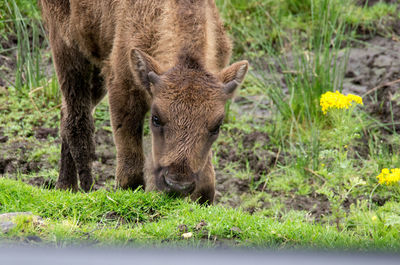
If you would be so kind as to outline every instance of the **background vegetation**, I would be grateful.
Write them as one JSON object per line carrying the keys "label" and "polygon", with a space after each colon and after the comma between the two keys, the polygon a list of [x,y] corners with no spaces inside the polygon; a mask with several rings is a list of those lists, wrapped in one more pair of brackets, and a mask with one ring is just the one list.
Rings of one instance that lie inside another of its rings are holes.
{"label": "background vegetation", "polygon": [[[399,3],[395,1],[318,0],[216,0],[234,43],[234,59],[245,58],[251,62],[252,68],[236,102],[231,103],[222,133],[214,147],[214,162],[217,172],[217,206],[203,207],[188,201],[140,191],[113,191],[113,178],[104,179],[102,166],[96,177],[100,190],[87,194],[52,190],[58,171],[60,144],[57,133],[49,133],[44,137],[38,137],[39,128],[58,128],[60,99],[57,81],[52,67],[50,51],[37,7],[30,1],[7,0],[0,3],[0,172],[0,213],[27,211],[44,218],[40,223],[29,217],[16,218],[17,226],[7,233],[0,233],[0,238],[5,241],[42,242],[59,246],[84,243],[99,245],[131,245],[144,244],[190,246],[210,246],[223,245],[236,246],[340,248],[365,250],[378,249],[398,251],[400,243],[400,189],[398,185],[380,185],[376,178],[383,168],[400,168],[397,106],[399,97],[396,86],[368,87],[363,96],[364,105],[323,114],[319,102],[321,95],[328,91],[343,91],[352,49],[364,49],[367,54],[377,38],[395,43],[398,39]],[[107,99],[95,110],[96,130],[110,133]],[[383,97],[383,90],[391,95]]]}

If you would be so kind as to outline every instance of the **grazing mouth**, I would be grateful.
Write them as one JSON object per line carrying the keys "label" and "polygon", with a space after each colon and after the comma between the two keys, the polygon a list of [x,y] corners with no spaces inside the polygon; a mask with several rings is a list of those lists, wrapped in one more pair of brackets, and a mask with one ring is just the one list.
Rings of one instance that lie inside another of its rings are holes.
{"label": "grazing mouth", "polygon": [[164,180],[164,181],[171,191],[176,192],[182,193],[189,194],[194,190],[195,186],[195,181],[185,182],[175,181],[167,177],[163,176]]}
{"label": "grazing mouth", "polygon": [[159,174],[155,176],[156,180],[156,187],[160,190],[164,192],[174,194],[176,195],[187,196],[193,192],[197,183],[194,181],[178,181],[171,178],[163,174]]}

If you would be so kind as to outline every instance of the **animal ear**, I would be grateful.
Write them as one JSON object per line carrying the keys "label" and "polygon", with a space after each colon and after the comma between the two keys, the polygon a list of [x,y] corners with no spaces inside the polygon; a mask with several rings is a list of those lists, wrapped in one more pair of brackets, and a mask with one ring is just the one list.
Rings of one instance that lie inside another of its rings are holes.
{"label": "animal ear", "polygon": [[221,71],[218,75],[220,79],[223,83],[224,85],[223,89],[229,98],[233,97],[234,93],[241,84],[243,81],[248,71],[249,64],[248,61],[244,60],[245,61],[240,61],[235,63],[230,66],[227,67]]}
{"label": "animal ear", "polygon": [[133,75],[138,82],[146,88],[151,95],[153,95],[157,92],[155,90],[155,86],[161,82],[160,73],[160,69],[158,63],[149,55],[142,51],[138,49],[132,49],[130,52],[129,65]]}

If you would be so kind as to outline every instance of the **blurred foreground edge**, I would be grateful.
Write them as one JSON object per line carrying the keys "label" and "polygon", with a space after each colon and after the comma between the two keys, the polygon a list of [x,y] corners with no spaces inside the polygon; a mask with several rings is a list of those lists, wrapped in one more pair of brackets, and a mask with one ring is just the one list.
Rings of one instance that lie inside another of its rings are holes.
{"label": "blurred foreground edge", "polygon": [[138,264],[142,265],[146,264],[181,265],[179,264],[203,265],[216,264],[221,265],[226,264],[233,265],[237,264],[244,265],[256,264],[309,265],[353,265],[357,264],[368,265],[384,264],[385,265],[400,264],[400,256],[391,254],[375,253],[358,253],[340,252],[285,251],[230,249],[168,249],[164,248],[144,249],[88,248],[55,248],[45,247],[41,248],[15,247],[8,247],[4,245],[0,247],[0,265],[26,264],[33,265],[68,265],[83,265],[94,264],[98,265],[125,264]]}

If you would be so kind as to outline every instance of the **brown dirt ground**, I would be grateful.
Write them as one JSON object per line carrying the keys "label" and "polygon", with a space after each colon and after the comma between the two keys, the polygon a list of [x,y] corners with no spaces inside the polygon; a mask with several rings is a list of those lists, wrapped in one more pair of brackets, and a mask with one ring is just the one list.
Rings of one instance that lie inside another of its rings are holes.
{"label": "brown dirt ground", "polygon": [[372,6],[380,2],[384,2],[389,4],[393,4],[398,2],[398,0],[358,0],[357,3],[359,5],[363,6],[367,5],[368,6]]}
{"label": "brown dirt ground", "polygon": [[[395,39],[391,40],[386,38],[376,37],[369,41],[367,46],[352,48],[350,54],[347,70],[345,74],[344,89],[347,92],[351,92],[363,96],[365,102],[366,108],[372,116],[384,123],[391,123],[392,121],[399,121],[400,117],[400,105],[397,99],[400,86],[400,41]],[[398,132],[400,128],[398,124],[393,127]]]}

